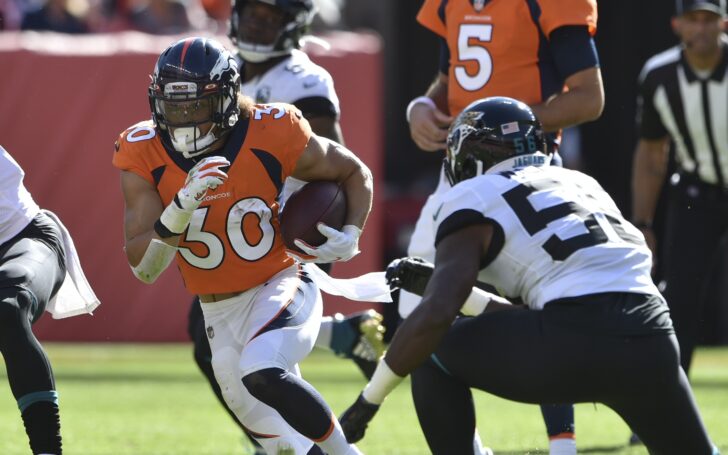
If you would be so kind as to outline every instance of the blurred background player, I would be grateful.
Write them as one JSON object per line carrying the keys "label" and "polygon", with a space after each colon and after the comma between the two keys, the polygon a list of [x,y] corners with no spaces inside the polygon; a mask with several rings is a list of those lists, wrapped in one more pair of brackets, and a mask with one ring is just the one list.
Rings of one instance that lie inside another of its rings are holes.
{"label": "blurred background player", "polygon": [[[50,362],[43,348],[33,333],[32,326],[46,310],[51,312],[56,319],[91,312],[98,304],[80,268],[75,249],[68,233],[54,214],[41,210],[23,184],[25,173],[9,153],[0,145],[0,351],[4,359],[11,391],[17,402],[33,454],[61,455],[62,451],[60,424],[59,399]],[[58,294],[67,277],[76,285],[76,279],[82,280],[83,292],[91,300],[88,305],[78,295],[66,294],[78,288],[64,285],[63,296]]]}
{"label": "blurred background player", "polygon": [[[440,70],[425,96],[414,99],[408,107],[407,113],[412,139],[423,151],[434,152],[444,150],[447,131],[453,117],[474,100],[490,96],[509,96],[530,105],[549,135],[550,152],[556,152],[560,129],[598,118],[603,108],[604,96],[597,52],[592,37],[596,31],[597,13],[595,0],[536,0],[525,2],[474,1],[464,0],[426,0],[416,18],[421,24],[438,35],[440,42]],[[542,406],[550,442],[550,455],[575,455],[573,406]],[[408,255],[434,261],[434,234],[431,220],[438,204],[438,196],[450,186],[442,172],[437,188],[423,206],[408,247]],[[406,317],[419,302],[420,297],[400,290],[399,307],[401,317]]]}
{"label": "blurred background player", "polygon": [[[358,441],[386,396],[408,374],[414,374],[430,393],[414,393],[418,417],[433,455],[469,454],[475,417],[471,387],[525,403],[601,402],[610,407],[641,435],[651,455],[714,455],[719,453],[708,437],[681,363],[667,304],[650,277],[651,253],[638,229],[624,219],[613,200],[594,179],[580,172],[549,165],[542,129],[530,107],[511,98],[493,97],[472,103],[456,119],[449,132],[446,170],[453,187],[442,195],[433,224],[436,231],[436,262],[419,307],[403,322],[368,385],[340,419],[349,441]],[[478,281],[490,283],[526,304],[513,306],[499,297],[474,288]],[[390,281],[406,287],[407,277],[400,273],[412,258],[405,258],[389,270]],[[459,312],[475,316],[457,318]],[[635,369],[645,372],[637,378]]]}
{"label": "blurred background player", "polygon": [[[283,102],[295,105],[308,121],[314,133],[339,143],[344,144],[339,123],[339,102],[331,76],[325,69],[311,61],[307,55],[299,49],[315,14],[315,8],[311,0],[278,0],[271,3],[253,0],[237,0],[232,7],[229,35],[237,50],[241,79],[241,93],[251,97],[257,103]],[[379,357],[383,351],[381,316],[373,309],[346,316],[339,314],[323,317],[316,346],[333,352],[338,356],[352,359],[367,377],[371,377]],[[199,299],[195,298],[190,309],[188,331],[194,343],[194,358],[221,403],[225,403],[214,376],[210,362],[211,356]],[[285,182],[281,198],[282,203],[305,183],[290,177]],[[331,264],[319,264],[324,270],[329,271]]]}
{"label": "blurred background player", "polygon": [[337,143],[313,134],[299,110],[288,104],[253,105],[252,99],[240,96],[238,64],[219,42],[204,38],[188,38],[174,43],[159,56],[148,92],[153,121],[140,122],[121,134],[112,163],[120,169],[125,205],[126,254],[137,279],[152,284],[175,258],[187,290],[200,298],[215,377],[230,411],[268,453],[357,454],[357,448],[347,443],[335,416],[318,392],[301,378],[298,363],[308,355],[318,334],[322,311],[321,292],[302,266],[287,255],[277,224],[278,202],[286,177],[293,175],[303,181],[328,180],[340,182],[347,197],[347,215],[341,231],[320,224],[319,230],[328,240],[307,253],[323,263],[349,259],[358,254],[358,240],[372,204],[372,177],[368,169],[353,153]]}

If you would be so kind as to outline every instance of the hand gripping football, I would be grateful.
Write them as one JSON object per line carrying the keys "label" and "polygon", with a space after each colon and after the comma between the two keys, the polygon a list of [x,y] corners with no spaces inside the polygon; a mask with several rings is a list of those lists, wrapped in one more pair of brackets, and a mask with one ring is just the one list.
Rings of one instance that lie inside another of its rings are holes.
{"label": "hand gripping football", "polygon": [[337,230],[341,230],[346,216],[347,209],[345,193],[336,181],[317,181],[308,183],[289,197],[280,216],[280,224],[283,241],[288,249],[298,253],[303,253],[294,243],[294,239],[300,239],[312,246],[318,246],[326,242],[326,237],[321,234],[316,227],[318,223],[323,223]]}

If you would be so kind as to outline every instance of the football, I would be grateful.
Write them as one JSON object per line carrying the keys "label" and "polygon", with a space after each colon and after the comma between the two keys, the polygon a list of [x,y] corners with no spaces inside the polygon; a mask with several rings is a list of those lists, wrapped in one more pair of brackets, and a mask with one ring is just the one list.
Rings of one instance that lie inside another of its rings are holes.
{"label": "football", "polygon": [[288,249],[296,252],[303,253],[294,243],[294,239],[300,239],[312,246],[319,246],[327,240],[317,229],[317,223],[321,222],[339,231],[343,226],[347,210],[345,192],[336,181],[317,181],[308,183],[291,195],[285,203],[280,218],[280,224],[283,241]]}

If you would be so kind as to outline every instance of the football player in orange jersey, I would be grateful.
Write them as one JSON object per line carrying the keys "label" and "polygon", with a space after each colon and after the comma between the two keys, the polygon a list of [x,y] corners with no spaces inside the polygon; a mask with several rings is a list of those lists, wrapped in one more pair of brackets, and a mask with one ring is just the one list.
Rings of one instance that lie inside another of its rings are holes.
{"label": "football player in orange jersey", "polygon": [[[445,149],[447,130],[453,118],[474,100],[492,96],[508,96],[524,102],[530,106],[541,122],[545,131],[550,133],[549,141],[553,152],[561,128],[596,119],[603,109],[604,97],[597,53],[592,37],[596,30],[597,13],[595,0],[529,0],[517,2],[497,0],[425,0],[417,18],[421,24],[438,35],[440,42],[440,70],[426,94],[413,100],[408,107],[407,116],[413,141],[424,151],[433,152]],[[551,455],[572,455],[576,453],[574,438],[573,406],[542,406],[549,436]],[[442,174],[435,194],[430,196],[422,210],[409,244],[408,254],[434,262],[434,234],[431,219],[439,205],[438,197],[450,186]],[[400,290],[400,315],[405,318],[420,301],[420,297]]]}
{"label": "football player in orange jersey", "polygon": [[[229,36],[236,48],[241,80],[241,91],[259,104],[281,102],[295,105],[308,121],[314,133],[344,145],[339,120],[339,101],[331,75],[322,67],[316,64],[299,48],[316,12],[312,0],[278,0],[269,2],[257,0],[235,0],[231,7]],[[382,315],[371,309],[343,316],[339,313],[323,317],[315,346],[333,352],[339,357],[352,359],[369,379],[384,349]],[[188,316],[188,332],[194,346],[194,359],[218,399],[226,405],[212,370],[210,349],[199,299],[194,297]],[[284,184],[281,202],[303,184],[289,177]],[[329,272],[332,264],[319,264],[322,270]]]}
{"label": "football player in orange jersey", "polygon": [[175,258],[189,292],[200,296],[215,375],[228,407],[268,453],[322,454],[358,454],[356,447],[347,443],[337,420],[318,392],[301,378],[297,365],[311,350],[318,332],[322,311],[320,291],[303,266],[288,255],[280,235],[277,216],[279,198],[285,178],[293,176],[304,181],[333,180],[342,183],[347,196],[347,216],[342,231],[320,224],[318,229],[328,240],[319,247],[302,247],[312,261],[322,263],[350,259],[358,253],[358,240],[371,207],[372,177],[367,167],[351,152],[335,142],[316,136],[295,106],[283,104],[258,105],[239,95],[239,73],[232,55],[213,39],[189,38],[173,43],[158,59],[148,92],[153,120],[138,123],[121,134],[112,163],[119,168],[126,207],[125,222],[126,254],[136,277],[151,284]]}

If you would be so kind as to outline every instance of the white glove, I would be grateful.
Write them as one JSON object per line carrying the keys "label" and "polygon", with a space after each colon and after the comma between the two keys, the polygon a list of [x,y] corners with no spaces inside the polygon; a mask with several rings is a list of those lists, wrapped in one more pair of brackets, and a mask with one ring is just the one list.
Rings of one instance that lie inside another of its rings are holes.
{"label": "white glove", "polygon": [[230,162],[226,158],[218,156],[210,156],[200,161],[189,171],[183,187],[179,190],[174,200],[164,210],[157,224],[155,224],[155,229],[162,238],[178,235],[185,231],[190,221],[192,214],[199,206],[209,189],[214,190],[226,180],[228,175],[219,168],[229,166]]}
{"label": "white glove", "polygon": [[177,194],[177,196],[183,209],[189,211],[194,211],[200,204],[209,189],[215,189],[227,179],[228,175],[219,168],[231,165],[226,158],[218,156],[210,156],[202,160],[193,167],[189,172],[184,185]]}
{"label": "white glove", "polygon": [[327,241],[318,247],[314,247],[299,239],[294,240],[294,244],[310,257],[304,258],[289,251],[289,254],[300,262],[327,263],[337,261],[347,261],[359,253],[358,242],[362,230],[353,225],[346,225],[339,231],[322,223],[318,223],[317,228],[321,234],[327,237]]}

